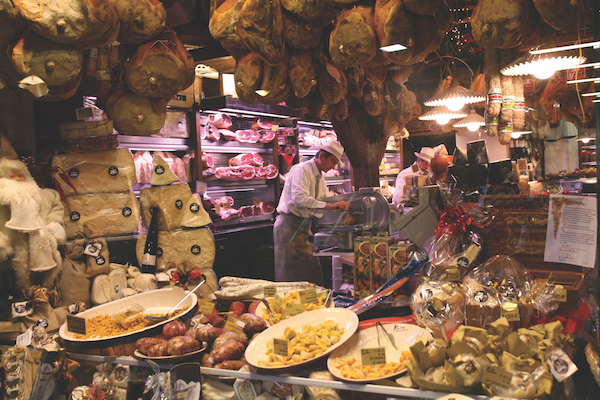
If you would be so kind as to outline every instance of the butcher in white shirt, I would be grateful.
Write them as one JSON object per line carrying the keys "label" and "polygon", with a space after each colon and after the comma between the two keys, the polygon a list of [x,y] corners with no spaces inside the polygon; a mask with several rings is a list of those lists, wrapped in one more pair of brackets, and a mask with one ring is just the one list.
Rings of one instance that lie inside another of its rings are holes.
{"label": "butcher in white shirt", "polygon": [[408,195],[405,193],[406,179],[415,175],[429,175],[429,163],[435,155],[435,148],[423,147],[419,153],[414,153],[417,159],[412,165],[402,170],[397,177],[392,201],[393,204],[398,204],[402,201],[407,199]]}
{"label": "butcher in white shirt", "polygon": [[315,217],[320,218],[322,214],[321,210],[335,209],[340,211],[349,209],[349,203],[342,201],[335,203],[329,203],[319,200],[327,196],[328,191],[323,174],[336,166],[339,162],[344,150],[340,143],[334,141],[318,146],[319,150],[312,160],[294,165],[289,171],[277,209],[278,214],[274,227],[275,267],[275,281],[308,281],[319,285],[323,285],[323,275],[318,257],[313,257],[313,244],[307,240],[311,234],[311,219]]}

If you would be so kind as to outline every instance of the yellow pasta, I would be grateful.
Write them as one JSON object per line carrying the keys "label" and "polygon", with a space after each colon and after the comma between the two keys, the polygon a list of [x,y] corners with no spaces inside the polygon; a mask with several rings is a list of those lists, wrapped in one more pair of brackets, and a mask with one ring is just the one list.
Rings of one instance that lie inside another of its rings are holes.
{"label": "yellow pasta", "polygon": [[[267,310],[263,310],[262,318],[274,325],[284,319],[285,319],[282,312],[275,312],[273,305],[273,299],[268,299],[269,305],[271,306],[271,310],[273,310],[273,317],[269,314]],[[304,307],[305,311],[310,311],[322,308],[324,307],[324,303],[327,297],[327,292],[323,292],[317,295],[318,302],[306,303],[305,302]],[[287,304],[293,303],[300,304],[300,296],[299,291],[294,291],[289,293],[283,297],[282,309],[284,309]]]}
{"label": "yellow pasta", "polygon": [[286,356],[275,354],[272,341],[267,343],[267,350],[266,352],[267,358],[266,362],[262,360],[257,363],[262,366],[279,366],[296,364],[322,355],[328,348],[338,343],[344,332],[343,328],[338,327],[337,323],[328,320],[315,326],[307,325],[303,326],[300,332],[288,327],[284,331],[281,339],[288,339],[288,355]]}
{"label": "yellow pasta", "polygon": [[403,370],[412,358],[410,351],[403,351],[400,356],[398,362],[392,362],[384,364],[362,366],[354,357],[348,359],[338,358],[334,359],[334,366],[339,369],[341,375],[346,378],[358,380],[359,379],[375,379],[397,373]]}

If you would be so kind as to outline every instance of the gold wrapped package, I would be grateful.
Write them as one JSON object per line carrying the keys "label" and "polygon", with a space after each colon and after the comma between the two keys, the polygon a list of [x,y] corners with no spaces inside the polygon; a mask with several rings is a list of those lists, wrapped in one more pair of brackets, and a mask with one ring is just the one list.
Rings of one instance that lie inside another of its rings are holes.
{"label": "gold wrapped package", "polygon": [[[167,270],[172,268],[176,268],[181,272],[186,273],[195,268],[199,268],[200,270],[212,268],[215,256],[215,247],[213,235],[208,228],[200,228],[198,229],[185,229],[169,231],[159,231],[158,240],[157,270]],[[146,237],[146,232],[139,236],[136,246],[136,252],[138,261],[141,265]]]}
{"label": "gold wrapped package", "polygon": [[65,197],[65,229],[68,237],[73,238],[85,232],[86,237],[103,236],[113,236],[137,232],[140,214],[139,205],[134,193],[129,191],[114,193],[100,193]]}
{"label": "gold wrapped package", "polygon": [[96,193],[125,192],[132,189],[135,179],[135,168],[131,153],[127,148],[103,151],[56,155],[52,161],[52,167],[58,171],[53,174],[57,190],[61,190],[65,196],[82,195]]}

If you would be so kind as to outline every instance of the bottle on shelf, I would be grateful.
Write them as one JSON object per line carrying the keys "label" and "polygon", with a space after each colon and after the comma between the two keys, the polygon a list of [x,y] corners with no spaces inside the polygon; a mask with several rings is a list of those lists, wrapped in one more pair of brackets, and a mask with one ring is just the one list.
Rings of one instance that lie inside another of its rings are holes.
{"label": "bottle on shelf", "polygon": [[153,206],[150,210],[152,216],[146,239],[142,260],[141,271],[143,273],[156,273],[156,262],[158,251],[158,208]]}

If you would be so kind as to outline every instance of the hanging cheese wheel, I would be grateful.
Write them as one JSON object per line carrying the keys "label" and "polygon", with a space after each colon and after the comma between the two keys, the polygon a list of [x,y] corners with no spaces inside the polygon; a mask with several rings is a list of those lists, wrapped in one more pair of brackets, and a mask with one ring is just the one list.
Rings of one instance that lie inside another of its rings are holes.
{"label": "hanging cheese wheel", "polygon": [[175,33],[170,28],[165,28],[160,36],[151,41],[139,46],[124,68],[124,80],[132,91],[139,95],[149,97],[170,97],[193,84],[195,73],[195,63],[192,56],[186,49]]}
{"label": "hanging cheese wheel", "polygon": [[114,127],[120,134],[125,135],[149,136],[159,133],[164,124],[166,116],[167,106],[169,99],[159,99],[140,96],[130,91],[124,83],[116,83],[111,89],[106,104],[106,111],[108,119],[113,120]]}

